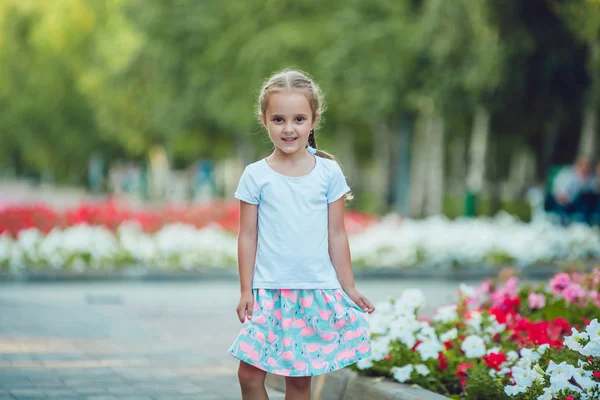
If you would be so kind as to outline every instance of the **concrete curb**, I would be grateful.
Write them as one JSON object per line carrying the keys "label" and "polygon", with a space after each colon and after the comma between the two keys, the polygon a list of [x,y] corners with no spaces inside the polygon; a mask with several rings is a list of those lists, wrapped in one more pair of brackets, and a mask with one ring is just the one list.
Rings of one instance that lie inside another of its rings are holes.
{"label": "concrete curb", "polygon": [[[166,270],[149,266],[130,266],[111,270],[90,270],[84,271],[31,269],[12,272],[0,271],[0,283],[7,282],[65,282],[150,281],[157,282],[164,281],[229,281],[238,279],[238,273],[236,268],[225,268],[203,267],[193,271],[175,270]],[[502,268],[486,265],[454,267],[442,266],[425,266],[399,269],[378,267],[354,267],[354,276],[359,280],[393,279],[430,279],[434,278],[439,281],[480,281],[486,278],[496,276]],[[544,280],[550,278],[561,269],[561,265],[569,265],[565,263],[551,263],[526,267],[517,270],[522,278],[533,280]],[[588,271],[595,267],[600,265],[600,260],[579,263]]]}
{"label": "concrete curb", "polygon": [[[398,383],[387,379],[366,377],[357,374],[355,371],[347,368],[326,374],[313,377],[312,382],[312,400],[449,400],[449,398],[421,388]],[[281,376],[268,374],[266,384],[272,388],[281,391],[285,391],[285,378]]]}

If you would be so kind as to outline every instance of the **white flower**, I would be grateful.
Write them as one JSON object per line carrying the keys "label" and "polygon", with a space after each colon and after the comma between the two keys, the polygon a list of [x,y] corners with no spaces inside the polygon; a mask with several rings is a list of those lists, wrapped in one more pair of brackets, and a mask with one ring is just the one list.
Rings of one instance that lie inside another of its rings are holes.
{"label": "white flower", "polygon": [[600,356],[600,339],[596,339],[598,340],[591,341],[583,347],[583,348],[580,353],[585,356],[589,356],[596,357]]}
{"label": "white flower", "polygon": [[434,329],[426,323],[422,323],[421,328],[418,334],[417,335],[417,339],[422,340],[420,341],[431,340],[437,340],[437,335]]}
{"label": "white flower", "polygon": [[506,324],[499,324],[494,318],[489,326],[485,328],[485,332],[493,336],[493,335],[504,332],[506,328]]}
{"label": "white flower", "polygon": [[511,396],[515,396],[520,393],[524,393],[526,390],[526,388],[521,386],[515,385],[511,385],[513,386],[505,386],[504,390],[507,395]]}
{"label": "white flower", "polygon": [[469,286],[463,283],[462,282],[459,286],[459,290],[461,293],[463,298],[464,297],[470,297],[472,298],[474,296],[475,290],[472,286]]}
{"label": "white flower", "polygon": [[522,348],[520,351],[521,355],[524,359],[526,359],[531,362],[537,362],[541,357],[540,353],[531,349],[526,348]]}
{"label": "white flower", "polygon": [[524,369],[516,366],[512,368],[513,378],[518,386],[527,387],[531,386],[535,380],[536,380],[541,376],[535,370],[531,369]]}
{"label": "white flower", "polygon": [[372,333],[377,334],[386,334],[388,331],[389,322],[388,318],[386,318],[381,314],[374,313],[369,320],[369,326]]}
{"label": "white flower", "polygon": [[425,301],[425,297],[422,290],[418,289],[406,289],[402,294],[400,298],[395,304],[397,310],[405,310],[407,309],[414,310],[422,306]]}
{"label": "white flower", "polygon": [[553,400],[554,398],[554,393],[552,389],[548,387],[547,387],[545,388],[544,389],[544,394],[539,396],[538,396],[537,400]]}
{"label": "white flower", "polygon": [[439,354],[443,349],[443,344],[436,340],[426,340],[419,344],[419,345],[416,349],[419,354],[423,360],[433,359],[437,359]]}
{"label": "white flower", "polygon": [[511,362],[515,361],[519,358],[519,354],[516,351],[512,350],[506,354],[507,358],[508,361]]}
{"label": "white flower", "polygon": [[453,321],[458,318],[457,309],[457,304],[453,304],[438,308],[433,317],[433,321],[445,323]]}
{"label": "white flower", "polygon": [[550,381],[551,387],[553,391],[559,391],[568,388],[575,388],[568,381],[573,375],[573,367],[569,365],[565,362],[558,364],[551,360],[547,369],[546,373],[550,375]]}
{"label": "white flower", "polygon": [[546,350],[550,348],[550,345],[548,344],[542,344],[544,345],[540,345],[537,349],[537,352],[541,355],[543,355],[546,351]]}
{"label": "white flower", "polygon": [[585,331],[579,332],[574,328],[570,328],[572,333],[570,336],[565,336],[563,343],[570,349],[577,352],[581,352],[583,347],[579,341],[588,339],[588,335]]}
{"label": "white flower", "polygon": [[586,332],[589,337],[590,340],[592,341],[596,340],[600,340],[600,324],[597,319],[595,319],[590,322],[586,328]]}
{"label": "white flower", "polygon": [[481,328],[482,321],[482,317],[480,312],[474,311],[471,314],[470,318],[466,321],[467,326],[469,326],[474,332],[478,334],[481,333],[482,327]]}
{"label": "white flower", "polygon": [[393,376],[398,382],[403,383],[410,378],[411,374],[413,370],[413,365],[409,364],[403,367],[393,367],[391,370]]}
{"label": "white flower", "polygon": [[359,369],[362,370],[370,368],[374,365],[373,362],[374,361],[370,358],[366,358],[364,359],[358,360],[356,364]]}
{"label": "white flower", "polygon": [[480,337],[475,335],[467,336],[461,345],[461,349],[465,352],[465,355],[469,358],[476,358],[484,356],[486,352],[484,340]]}
{"label": "white flower", "polygon": [[389,344],[392,339],[388,336],[375,337],[377,338],[372,339],[371,344],[371,349],[372,353],[371,358],[374,361],[380,361],[384,359],[384,357],[388,355],[389,351]]}
{"label": "white flower", "polygon": [[442,342],[445,342],[456,339],[458,336],[458,332],[456,328],[453,328],[440,335],[440,337],[439,337]]}
{"label": "white flower", "polygon": [[423,376],[427,376],[430,372],[430,371],[426,365],[422,364],[418,364],[414,366],[416,372]]}

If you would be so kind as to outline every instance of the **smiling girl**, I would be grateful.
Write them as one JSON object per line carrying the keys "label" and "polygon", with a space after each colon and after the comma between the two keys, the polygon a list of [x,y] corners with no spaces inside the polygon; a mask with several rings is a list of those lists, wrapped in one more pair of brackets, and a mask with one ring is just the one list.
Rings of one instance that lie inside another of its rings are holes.
{"label": "smiling girl", "polygon": [[228,352],[240,361],[238,375],[244,400],[259,400],[268,399],[264,384],[266,372],[286,376],[286,400],[310,399],[311,377],[340,369],[371,355],[368,315],[375,310],[370,301],[358,292],[354,284],[348,240],[344,225],[344,206],[350,190],[340,167],[331,155],[318,150],[314,130],[323,111],[323,99],[318,85],[303,72],[287,70],[276,74],[266,81],[259,96],[259,116],[275,148],[268,157],[246,166],[234,196],[240,200],[240,228],[238,238],[238,259],[241,293],[237,314],[244,326]]}

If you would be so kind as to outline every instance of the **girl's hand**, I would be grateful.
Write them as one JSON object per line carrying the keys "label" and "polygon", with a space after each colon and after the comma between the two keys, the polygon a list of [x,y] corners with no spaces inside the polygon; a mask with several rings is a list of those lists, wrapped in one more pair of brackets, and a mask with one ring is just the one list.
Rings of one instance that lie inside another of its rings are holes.
{"label": "girl's hand", "polygon": [[355,303],[365,312],[371,313],[375,311],[375,308],[367,298],[359,293],[355,288],[353,288],[345,292],[350,298]]}
{"label": "girl's hand", "polygon": [[254,304],[254,297],[252,292],[246,292],[241,295],[239,303],[236,310],[238,315],[238,317],[241,323],[245,323],[244,322],[246,316],[250,321],[252,318],[252,312]]}

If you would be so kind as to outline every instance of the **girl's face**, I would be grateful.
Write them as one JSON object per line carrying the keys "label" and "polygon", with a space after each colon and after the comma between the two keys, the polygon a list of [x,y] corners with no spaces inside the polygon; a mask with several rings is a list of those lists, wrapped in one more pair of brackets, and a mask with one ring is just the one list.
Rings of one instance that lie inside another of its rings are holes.
{"label": "girl's face", "polygon": [[281,151],[287,154],[292,154],[306,147],[310,131],[314,128],[316,121],[312,119],[313,112],[311,108],[307,96],[301,91],[293,91],[291,92],[283,91],[273,93],[269,96],[267,109],[265,114],[261,114],[261,119],[269,134],[271,140],[276,147]]}

